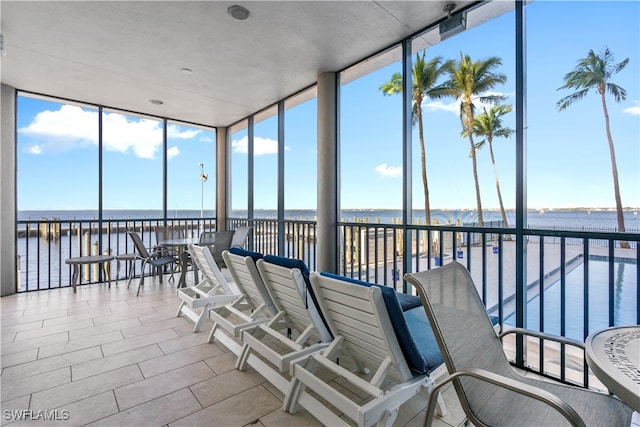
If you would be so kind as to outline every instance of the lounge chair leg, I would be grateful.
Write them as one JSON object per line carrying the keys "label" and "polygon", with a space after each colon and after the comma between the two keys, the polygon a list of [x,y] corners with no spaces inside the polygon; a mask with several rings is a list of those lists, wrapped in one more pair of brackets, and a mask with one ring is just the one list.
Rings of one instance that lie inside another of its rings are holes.
{"label": "lounge chair leg", "polygon": [[251,349],[247,344],[243,344],[243,346],[237,360],[236,365],[236,369],[243,371],[247,368],[246,367],[248,359]]}
{"label": "lounge chair leg", "polygon": [[219,326],[217,322],[214,323],[208,338],[208,343],[213,343],[215,340],[215,333],[217,330]]}
{"label": "lounge chair leg", "polygon": [[382,418],[378,421],[377,426],[378,427],[389,427],[393,425],[393,423],[397,417],[399,410],[400,409],[397,407],[386,411],[385,412]]}
{"label": "lounge chair leg", "polygon": [[177,311],[176,317],[181,317],[182,315],[182,309],[185,304],[185,303],[186,302],[182,301]]}
{"label": "lounge chair leg", "polygon": [[291,381],[287,392],[283,400],[283,411],[287,412],[291,414],[295,414],[298,410],[297,406],[297,402],[300,395],[305,388],[305,384],[300,381],[294,377]]}

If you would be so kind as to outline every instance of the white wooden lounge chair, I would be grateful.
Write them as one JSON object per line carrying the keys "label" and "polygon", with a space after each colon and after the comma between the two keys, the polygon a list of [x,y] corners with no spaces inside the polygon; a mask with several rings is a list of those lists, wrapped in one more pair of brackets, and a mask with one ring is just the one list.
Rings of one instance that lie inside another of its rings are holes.
{"label": "white wooden lounge chair", "polygon": [[209,315],[214,323],[207,342],[212,343],[216,338],[237,355],[241,352],[241,345],[229,337],[240,338],[242,330],[268,321],[276,315],[278,311],[257,269],[255,262],[263,257],[260,253],[248,251],[240,248],[232,248],[228,251],[223,251],[222,256],[242,296],[231,304],[211,308]]}
{"label": "white wooden lounge chair", "polygon": [[[306,388],[318,395],[359,426],[383,425],[390,426],[397,416],[400,406],[421,391],[427,396],[434,385],[433,377],[444,371],[440,354],[432,332],[421,307],[403,312],[393,289],[326,273],[311,273],[311,282],[321,309],[335,338],[328,348],[296,361],[291,366],[291,386],[284,400],[283,409],[295,414],[298,403],[326,425],[350,425],[325,404],[304,402],[299,398]],[[334,362],[338,351],[343,351],[355,359],[359,375]],[[344,393],[344,388],[366,394],[364,401],[354,400]],[[339,377],[341,387],[336,387],[332,377]],[[321,371],[328,371],[332,376],[317,374]],[[440,410],[444,413],[442,402]]]}
{"label": "white wooden lounge chair", "polygon": [[[197,285],[185,288],[178,288],[177,293],[178,297],[182,300],[177,312],[177,317],[184,316],[188,318],[194,322],[194,332],[198,332],[203,321],[209,311],[209,308],[221,304],[230,304],[243,296],[235,289],[233,289],[224,277],[214,260],[208,247],[203,247],[195,245],[189,245],[189,251],[193,261],[201,274],[201,280]],[[203,309],[199,312],[195,310]]]}
{"label": "white wooden lounge chair", "polygon": [[[327,347],[332,338],[314,302],[314,297],[308,281],[308,269],[302,261],[268,255],[257,261],[258,270],[278,309],[277,313],[269,322],[242,331],[243,348],[236,365],[239,370],[244,370],[251,352],[256,353],[271,364],[271,369],[258,369],[258,372],[284,393],[288,388],[289,379],[283,376],[288,374],[291,361],[309,353],[315,352]],[[294,334],[289,338],[286,327]]]}
{"label": "white wooden lounge chair", "polygon": [[[424,308],[432,326],[449,374],[433,391],[432,396],[437,396],[441,387],[451,381],[469,421],[476,425],[558,426],[562,425],[589,426],[630,426],[632,411],[615,397],[582,388],[542,381],[519,375],[510,365],[501,346],[500,338],[509,333],[521,333],[584,348],[582,343],[542,333],[520,329],[510,330],[496,335],[468,271],[459,263],[453,262],[437,269],[405,275],[405,280],[414,285],[422,299]],[[433,416],[433,407],[430,403],[424,424],[429,425]]]}

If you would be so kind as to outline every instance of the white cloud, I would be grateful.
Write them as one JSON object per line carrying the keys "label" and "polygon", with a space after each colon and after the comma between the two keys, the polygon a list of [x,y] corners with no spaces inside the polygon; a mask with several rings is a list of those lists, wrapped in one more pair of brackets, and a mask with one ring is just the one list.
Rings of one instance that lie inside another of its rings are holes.
{"label": "white cloud", "polygon": [[640,101],[635,101],[635,105],[631,107],[626,108],[621,112],[633,115],[640,115]]}
{"label": "white cloud", "polygon": [[173,146],[173,147],[168,148],[167,153],[167,158],[170,159],[177,156],[180,152],[177,146]]}
{"label": "white cloud", "polygon": [[[439,100],[437,101],[427,102],[423,102],[423,107],[429,111],[442,111],[454,113],[455,115],[459,115],[460,111],[460,102],[456,100],[446,103]],[[492,91],[481,94],[481,96],[504,96],[508,98],[514,96],[514,93],[507,93]],[[476,109],[481,111],[483,107],[489,108],[491,104],[480,101],[479,97],[476,97],[473,102]]]}
{"label": "white cloud", "polygon": [[167,132],[168,138],[183,139],[190,139],[196,136],[201,133],[201,130],[197,129],[181,130],[180,126],[170,124],[167,127]]}
{"label": "white cloud", "polygon": [[[38,113],[29,125],[18,130],[22,134],[38,140],[38,142],[26,148],[28,153],[37,154],[66,151],[90,145],[98,146],[98,112],[93,110],[84,110],[80,107],[69,105],[62,105],[59,110],[53,111],[46,110]],[[133,118],[117,113],[105,113],[103,119],[103,145],[105,150],[125,153],[129,151],[133,152],[137,157],[151,159],[162,149],[163,136],[162,123],[156,120]],[[189,139],[198,135],[202,131],[198,129],[181,130],[179,126],[169,125],[167,129],[168,137],[176,139]],[[170,157],[179,154],[177,147],[174,152],[169,153]]]}
{"label": "white cloud", "polygon": [[394,177],[392,178],[398,177],[402,175],[402,166],[389,166],[385,163],[382,164],[375,167],[376,173],[382,177]]}
{"label": "white cloud", "polygon": [[[278,150],[278,141],[268,138],[254,137],[254,155],[258,156],[262,155],[277,154]],[[234,152],[244,154],[248,154],[248,135],[240,139],[232,141],[232,148]],[[285,146],[285,151],[290,151],[290,147]]]}
{"label": "white cloud", "polygon": [[200,137],[200,141],[207,143],[211,143],[215,141],[214,140],[212,137],[204,135],[201,139]]}
{"label": "white cloud", "polygon": [[430,111],[445,111],[454,113],[458,114],[460,110],[460,102],[456,101],[446,104],[441,101],[435,101],[424,104],[423,102],[423,107]]}

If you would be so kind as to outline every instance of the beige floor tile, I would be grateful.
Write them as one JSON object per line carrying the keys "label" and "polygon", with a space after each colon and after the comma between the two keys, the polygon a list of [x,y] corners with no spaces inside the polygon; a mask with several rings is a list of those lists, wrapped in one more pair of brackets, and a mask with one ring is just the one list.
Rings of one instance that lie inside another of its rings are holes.
{"label": "beige floor tile", "polygon": [[0,333],[3,339],[4,342],[5,338],[10,342],[12,342],[14,337],[17,332],[38,329],[42,328],[44,320],[39,320],[35,321],[15,324],[6,326],[0,321],[2,325]]}
{"label": "beige floor tile", "polygon": [[33,361],[37,359],[38,355],[38,348],[34,348],[27,350],[23,351],[0,356],[0,365],[3,369],[3,374],[5,368],[11,367],[17,365]]}
{"label": "beige floor tile", "polygon": [[27,340],[19,342],[9,343],[2,342],[1,354],[4,355],[20,352],[39,347],[57,343],[66,343],[68,340],[68,332],[62,332],[56,334],[44,336],[35,340]]}
{"label": "beige floor tile", "polygon": [[15,342],[27,340],[34,340],[44,336],[52,335],[57,333],[71,331],[78,329],[86,328],[94,326],[92,319],[86,319],[84,320],[67,322],[49,327],[44,327],[40,329],[18,332],[15,338]]}
{"label": "beige floor tile", "polygon": [[145,308],[138,310],[133,310],[129,307],[120,311],[115,311],[111,309],[112,314],[102,316],[96,316],[93,318],[96,325],[110,324],[118,321],[136,318],[141,316],[145,316],[151,314],[155,312],[153,308]]}
{"label": "beige floor tile", "polygon": [[167,328],[167,330],[159,331],[148,335],[120,341],[102,345],[102,349],[105,356],[106,356],[146,346],[151,344],[160,343],[167,340],[174,339],[179,336],[172,330]]}
{"label": "beige floor tile", "polygon": [[100,394],[107,391],[133,383],[142,379],[142,374],[136,365],[132,365],[102,374],[93,376],[33,394],[30,407],[35,408],[58,407]]}
{"label": "beige floor tile", "polygon": [[65,426],[82,426],[110,415],[118,413],[118,409],[113,392],[110,390],[100,394],[69,404],[67,404],[58,409],[60,411],[64,410],[68,412],[69,419]]}
{"label": "beige floor tile", "polygon": [[159,345],[165,354],[174,352],[179,351],[186,348],[196,346],[207,342],[208,335],[201,333],[191,333],[190,335],[182,336],[172,339],[161,342]]}
{"label": "beige floor tile", "polygon": [[122,332],[125,338],[129,338],[138,336],[142,335],[146,335],[154,332],[177,327],[184,326],[187,321],[183,318],[174,317],[169,318],[165,318],[152,323],[148,323],[141,326],[137,326],[129,328],[123,329]]}
{"label": "beige floor tile", "polygon": [[256,386],[230,398],[208,407],[193,414],[178,420],[174,423],[170,423],[170,427],[179,426],[188,426],[192,427],[201,426],[214,426],[218,427],[235,426],[233,427],[242,426],[255,422],[264,416],[272,412],[281,406],[281,402],[276,398],[262,386]]}
{"label": "beige floor tile", "polygon": [[[6,425],[15,422],[19,417],[18,413],[24,410],[28,410],[29,406],[30,399],[30,395],[25,395],[11,400],[3,401],[1,406],[2,414],[0,420],[0,425]],[[4,411],[12,411],[8,413]]]}
{"label": "beige floor tile", "polygon": [[180,367],[189,365],[196,362],[221,354],[223,352],[218,347],[207,344],[202,344],[187,349],[151,359],[139,363],[139,367],[146,378],[176,369]]}
{"label": "beige floor tile", "polygon": [[[219,375],[232,370],[235,370],[235,365],[238,357],[233,353],[228,351],[220,355],[205,360],[205,362],[215,373]],[[211,345],[217,345],[215,344],[208,344]]]}
{"label": "beige floor tile", "polygon": [[104,334],[110,332],[141,325],[137,318],[133,318],[131,319],[126,319],[100,325],[100,326],[91,325],[92,327],[79,328],[69,332],[70,341],[81,339],[98,334]]}
{"label": "beige floor tile", "polygon": [[112,342],[124,340],[120,331],[113,331],[108,333],[100,334],[96,330],[96,334],[82,339],[78,339],[64,343],[53,344],[41,347],[38,355],[38,359],[42,359],[87,348],[93,347]]}
{"label": "beige floor tile", "polygon": [[116,389],[115,393],[120,410],[126,409],[154,399],[170,392],[178,390],[208,379],[215,374],[204,362],[199,362],[194,364],[184,367],[128,385]]}
{"label": "beige floor tile", "polygon": [[108,417],[99,420],[89,425],[93,427],[148,426],[163,426],[187,415],[194,413],[202,408],[198,402],[188,389],[185,388],[180,390],[170,393],[140,405],[128,409]]}
{"label": "beige floor tile", "polygon": [[2,381],[12,381],[56,370],[65,367],[70,367],[75,364],[95,359],[102,358],[102,351],[98,346],[77,351],[21,364],[16,366],[8,367],[3,370],[2,377]]}
{"label": "beige floor tile", "polygon": [[301,426],[312,427],[319,427],[323,426],[322,422],[316,419],[305,410],[300,410],[295,414],[291,414],[282,410],[282,408],[279,408],[260,418],[259,422],[265,427],[297,427]]}
{"label": "beige floor tile", "polygon": [[244,371],[234,370],[208,379],[189,387],[193,393],[202,405],[204,407],[210,406],[241,392],[249,389],[264,382],[264,378],[251,368]]}
{"label": "beige floor tile", "polygon": [[[5,382],[4,379],[0,378],[2,383],[0,386],[1,392],[1,398],[7,400],[53,388],[71,382],[71,369],[68,367],[56,370],[12,381]],[[52,406],[45,406],[48,408]]]}
{"label": "beige floor tile", "polygon": [[78,364],[72,366],[72,380],[75,381],[95,375],[100,374],[144,361],[164,355],[156,344],[151,345],[115,354],[98,359]]}

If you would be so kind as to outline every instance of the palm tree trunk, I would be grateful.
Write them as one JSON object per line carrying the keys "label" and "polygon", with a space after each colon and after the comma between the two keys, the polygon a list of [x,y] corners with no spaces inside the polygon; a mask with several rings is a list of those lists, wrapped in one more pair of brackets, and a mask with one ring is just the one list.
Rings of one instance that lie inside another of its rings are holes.
{"label": "palm tree trunk", "polygon": [[[606,129],[610,154],[614,187],[618,227],[618,232],[625,232],[624,218],[620,193],[618,173],[614,145],[610,129],[609,117],[605,97],[605,93],[604,88],[600,88],[601,99],[604,113]],[[620,242],[622,248],[629,248],[629,243],[625,241]]]}
{"label": "palm tree trunk", "polygon": [[489,146],[491,161],[493,166],[495,178],[497,193],[500,208],[503,221],[503,226],[508,228],[508,222],[502,199],[499,181],[497,167],[495,161],[494,153],[492,147],[492,138],[489,136],[487,139]]}
{"label": "palm tree trunk", "polygon": [[472,135],[473,131],[472,124],[473,120],[471,108],[471,100],[469,100],[466,105],[467,119],[467,131],[469,139],[472,158],[473,172],[475,184],[476,196],[478,215],[478,224],[481,228],[484,226],[479,183],[477,168],[476,151],[475,146]]}
{"label": "palm tree trunk", "polygon": [[419,138],[421,151],[421,155],[422,177],[425,199],[425,220],[427,225],[431,224],[429,192],[427,176],[426,167],[426,153],[424,139],[423,128],[422,113],[421,108],[418,103],[417,114],[418,118],[419,134]]}

